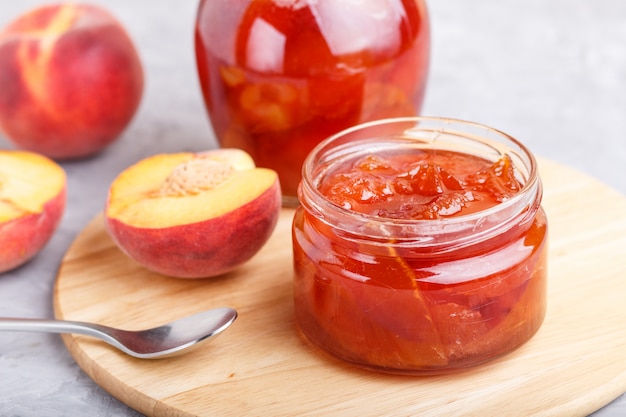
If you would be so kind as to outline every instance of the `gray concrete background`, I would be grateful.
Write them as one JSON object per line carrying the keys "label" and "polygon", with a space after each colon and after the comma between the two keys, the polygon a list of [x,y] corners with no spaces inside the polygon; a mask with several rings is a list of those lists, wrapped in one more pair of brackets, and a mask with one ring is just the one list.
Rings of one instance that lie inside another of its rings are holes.
{"label": "gray concrete background", "polygon": [[[574,167],[626,194],[626,2],[618,0],[433,0],[429,2],[433,31],[433,54],[430,83],[423,111],[425,115],[454,117],[483,123],[507,132],[526,143],[535,154]],[[158,152],[206,149],[215,145],[200,95],[195,68],[192,31],[197,1],[96,0],[115,14],[126,26],[138,46],[146,73],[146,88],[141,107],[134,121],[117,142],[96,158],[63,164],[69,176],[67,210],[60,228],[46,248],[30,264],[0,277],[0,316],[52,317],[52,287],[60,260],[75,236],[103,206],[108,186],[117,173],[140,158]],[[78,367],[57,336],[20,333],[0,334],[0,416],[135,416],[139,415],[103,391]],[[31,7],[44,3],[36,0],[0,0],[0,27]],[[593,415],[597,417],[626,416],[626,398],[622,397]],[[0,148],[12,148],[10,144],[0,134]]]}

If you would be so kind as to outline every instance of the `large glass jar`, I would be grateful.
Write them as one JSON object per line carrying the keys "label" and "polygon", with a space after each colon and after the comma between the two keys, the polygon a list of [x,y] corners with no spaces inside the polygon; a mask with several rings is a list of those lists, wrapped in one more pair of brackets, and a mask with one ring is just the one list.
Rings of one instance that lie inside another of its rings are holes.
{"label": "large glass jar", "polygon": [[430,40],[428,16],[424,0],[201,0],[197,14],[195,40],[197,67],[203,95],[213,129],[221,146],[241,148],[251,154],[257,165],[274,169],[278,172],[286,202],[297,203],[296,192],[301,175],[302,162],[311,149],[323,139],[339,131],[359,123],[387,117],[418,115],[423,99],[428,69]]}
{"label": "large glass jar", "polygon": [[547,247],[547,219],[541,206],[542,188],[534,157],[520,142],[503,133],[478,124],[447,119],[407,118],[379,121],[351,128],[317,145],[304,163],[303,178],[299,191],[301,205],[296,211],[293,227],[295,313],[300,330],[311,341],[331,354],[360,366],[384,372],[415,374],[438,374],[473,366],[500,356],[524,344],[540,327],[546,311]]}

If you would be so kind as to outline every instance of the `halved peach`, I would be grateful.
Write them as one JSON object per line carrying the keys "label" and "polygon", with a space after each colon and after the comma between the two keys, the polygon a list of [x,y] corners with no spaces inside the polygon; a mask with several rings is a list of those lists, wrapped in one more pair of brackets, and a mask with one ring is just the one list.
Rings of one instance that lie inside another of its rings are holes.
{"label": "halved peach", "polygon": [[16,268],[32,258],[45,246],[58,226],[64,212],[66,199],[66,174],[58,164],[46,157],[29,151],[0,150],[0,273]]}
{"label": "halved peach", "polygon": [[265,243],[275,228],[281,210],[281,191],[277,175],[273,170],[257,168],[249,155],[239,149],[218,149],[201,153],[181,153],[159,154],[142,160],[120,173],[110,186],[105,212],[107,230],[118,247],[131,258],[148,269],[161,274],[181,278],[204,278],[224,274],[251,258]]}

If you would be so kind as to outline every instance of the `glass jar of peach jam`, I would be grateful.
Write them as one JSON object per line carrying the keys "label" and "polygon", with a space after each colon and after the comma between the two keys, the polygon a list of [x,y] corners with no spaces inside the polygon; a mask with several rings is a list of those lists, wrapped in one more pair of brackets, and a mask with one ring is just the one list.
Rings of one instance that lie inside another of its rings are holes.
{"label": "glass jar of peach jam", "polygon": [[330,135],[356,124],[383,118],[419,115],[426,87],[430,54],[430,23],[425,0],[201,0],[197,11],[195,33],[195,53],[200,85],[213,130],[220,146],[240,148],[248,152],[259,166],[273,169],[278,173],[286,206],[298,204],[296,195],[304,159],[314,146]]}
{"label": "glass jar of peach jam", "polygon": [[513,351],[531,338],[541,326],[546,310],[547,248],[547,218],[541,206],[542,189],[535,158],[523,144],[503,132],[474,123],[440,118],[401,118],[368,123],[341,132],[320,143],[305,160],[299,192],[300,206],[296,211],[293,225],[295,317],[304,336],[324,351],[359,366],[383,372],[410,374],[439,374],[474,366]]}

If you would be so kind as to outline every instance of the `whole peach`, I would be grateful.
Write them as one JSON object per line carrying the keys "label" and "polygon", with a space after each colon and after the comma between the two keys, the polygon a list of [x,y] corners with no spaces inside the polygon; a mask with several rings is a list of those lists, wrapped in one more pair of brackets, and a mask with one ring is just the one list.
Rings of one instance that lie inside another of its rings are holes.
{"label": "whole peach", "polygon": [[0,273],[16,268],[31,259],[45,246],[57,228],[64,212],[66,197],[66,178],[64,170],[52,160],[41,155],[25,151],[0,150]]}
{"label": "whole peach", "polygon": [[80,158],[97,153],[116,139],[131,121],[140,103],[144,82],[142,65],[134,45],[122,24],[108,12],[100,7],[80,4],[57,4],[37,8],[19,17],[7,26],[0,34],[0,130],[20,148],[37,152],[55,159]]}

